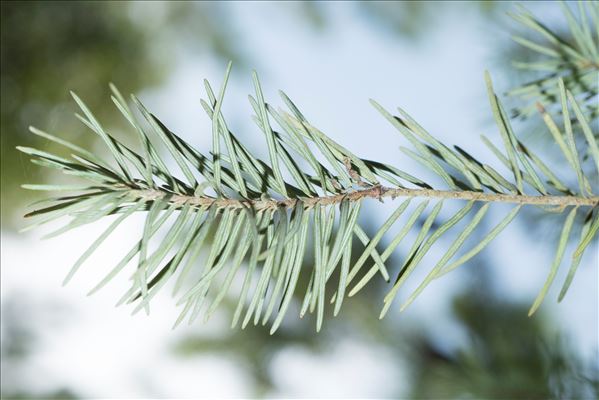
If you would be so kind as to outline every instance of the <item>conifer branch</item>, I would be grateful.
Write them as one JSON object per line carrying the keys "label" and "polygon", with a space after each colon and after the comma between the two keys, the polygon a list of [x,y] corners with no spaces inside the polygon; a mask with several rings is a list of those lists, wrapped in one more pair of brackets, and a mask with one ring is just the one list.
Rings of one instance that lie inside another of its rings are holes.
{"label": "conifer branch", "polygon": [[251,208],[258,212],[283,208],[291,210],[299,204],[306,208],[311,208],[318,205],[323,206],[337,205],[345,201],[355,202],[366,199],[403,198],[451,199],[489,203],[503,203],[525,205],[567,207],[571,206],[582,207],[595,207],[599,205],[599,196],[590,197],[549,195],[535,196],[516,194],[507,194],[487,193],[467,190],[457,191],[426,189],[393,188],[376,185],[346,193],[326,196],[278,200],[273,199],[263,200],[243,200],[202,196],[174,195],[170,192],[153,189],[144,190],[134,189],[128,189],[130,196],[150,201],[161,199],[171,204],[181,205],[185,204],[208,208],[212,206],[219,208],[240,209]]}
{"label": "conifer branch", "polygon": [[530,39],[517,35],[511,36],[517,44],[541,57],[532,61],[514,61],[512,65],[521,70],[536,73],[535,79],[525,83],[508,91],[508,95],[520,97],[526,105],[514,109],[515,115],[527,118],[534,115],[536,104],[541,104],[546,107],[558,109],[559,90],[556,83],[561,79],[575,96],[581,101],[580,108],[591,122],[599,116],[599,110],[597,106],[599,86],[599,33],[596,28],[599,17],[599,3],[595,1],[583,1],[579,0],[572,11],[573,2],[560,2],[563,18],[568,28],[568,36],[559,33],[544,24],[523,6],[518,6],[518,12],[507,14],[530,32]]}
{"label": "conifer branch", "polygon": [[[144,212],[146,219],[140,239],[89,293],[95,293],[131,265],[131,286],[118,303],[135,303],[134,312],[150,310],[151,300],[171,281],[182,310],[174,325],[188,318],[191,324],[203,310],[208,319],[230,292],[236,279],[242,281],[231,326],[271,323],[271,332],[277,331],[291,303],[301,295],[300,316],[316,312],[317,331],[323,325],[326,303],[334,303],[334,316],[339,313],[345,296],[353,296],[374,279],[395,280],[383,301],[382,318],[422,260],[445,237],[450,245],[401,308],[409,306],[432,281],[452,271],[476,256],[513,221],[523,206],[534,206],[544,213],[565,215],[554,261],[529,314],[536,312],[554,282],[570,242],[577,244],[570,258],[570,269],[558,297],[561,301],[570,287],[585,250],[593,243],[599,229],[599,198],[596,194],[599,172],[598,136],[565,80],[558,78],[554,87],[565,120],[559,124],[552,113],[541,106],[541,118],[569,169],[557,172],[517,136],[487,72],[485,76],[491,110],[497,127],[497,140],[482,138],[497,159],[481,161],[463,149],[440,142],[400,107],[396,116],[371,99],[372,104],[412,147],[399,149],[439,179],[442,185],[428,183],[399,168],[359,157],[312,125],[285,93],[280,93],[288,111],[277,110],[265,100],[257,75],[253,74],[255,97],[249,97],[258,129],[264,136],[269,160],[258,159],[229,129],[224,116],[225,88],[231,69],[229,64],[217,98],[208,80],[204,82],[208,100],[201,103],[212,122],[212,155],[204,155],[165,126],[134,95],[130,98],[144,120],[140,122],[116,87],[110,84],[113,102],[139,138],[141,151],[128,147],[106,130],[80,98],[72,94],[84,114],[76,117],[105,143],[112,161],[33,127],[30,132],[59,144],[73,152],[70,159],[27,147],[18,147],[38,165],[53,168],[87,183],[80,186],[37,184],[22,185],[29,190],[64,191],[69,194],[41,201],[27,216],[35,220],[26,230],[68,216],[70,222],[46,236],[53,236],[112,215],[118,216],[78,259],[65,279],[66,284],[123,221],[135,213]],[[363,199],[392,199],[405,198],[371,237],[361,228],[359,218]],[[516,205],[488,232],[478,232],[489,208],[498,202]],[[388,270],[386,262],[398,247],[405,247],[406,256],[398,271]],[[460,210],[444,218],[441,212],[446,202],[465,201]],[[383,240],[394,225],[401,228],[388,242]],[[168,150],[169,161],[156,149],[160,146]],[[417,236],[410,242],[405,238],[413,230]],[[156,238],[162,227],[167,227],[164,237]],[[169,165],[175,165],[182,176],[172,171]],[[463,251],[474,239],[477,244]],[[570,237],[577,230],[577,241]]]}

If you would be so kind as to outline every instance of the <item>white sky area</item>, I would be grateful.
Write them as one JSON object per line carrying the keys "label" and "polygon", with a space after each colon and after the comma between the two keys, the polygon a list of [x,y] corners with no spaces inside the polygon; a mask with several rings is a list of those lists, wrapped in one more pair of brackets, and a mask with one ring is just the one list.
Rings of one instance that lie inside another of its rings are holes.
{"label": "white sky area", "polygon": [[[490,27],[474,13],[449,13],[438,21],[431,34],[415,43],[388,35],[357,16],[357,9],[348,3],[328,4],[332,23],[322,35],[304,28],[286,8],[287,4],[235,2],[227,3],[232,24],[238,27],[241,48],[250,48],[268,101],[282,107],[276,89],[283,89],[309,119],[325,133],[363,157],[389,163],[416,174],[420,169],[398,151],[406,142],[367,102],[372,97],[391,111],[398,104],[438,139],[462,146],[481,158],[491,158],[479,139],[480,133],[498,139],[498,133],[493,127],[483,81],[483,71],[488,68],[496,78],[498,94],[506,91],[498,72],[493,74],[494,46],[498,35],[509,36],[495,25]],[[219,313],[208,323],[170,329],[179,311],[166,291],[153,302],[150,318],[141,313],[131,318],[131,308],[112,306],[129,286],[124,274],[96,295],[86,298],[87,291],[118,261],[118,256],[127,251],[131,238],[139,235],[143,220],[139,217],[130,220],[109,239],[66,288],[60,285],[70,266],[109,222],[94,224],[46,241],[39,240],[45,230],[19,235],[2,231],[1,265],[1,299],[18,296],[34,303],[67,307],[60,321],[43,315],[30,316],[44,333],[31,362],[23,372],[33,391],[68,386],[84,397],[251,397],[251,379],[234,359],[216,354],[180,359],[169,351],[177,341],[193,332],[208,335],[228,335],[229,316]],[[288,348],[275,355],[272,367],[279,392],[267,394],[274,397],[388,397],[408,387],[401,378],[405,374],[380,346],[343,337],[330,351],[316,355],[299,348]],[[204,97],[202,79],[207,77],[215,88],[219,86],[226,65],[210,57],[182,55],[163,88],[139,94],[142,99],[172,130],[206,153],[211,147],[210,125],[198,101]],[[496,261],[492,273],[504,297],[531,303],[544,281],[553,257],[554,247],[534,239],[524,223],[513,223],[482,255]],[[598,301],[597,246],[586,255],[567,297],[559,306],[555,300],[568,268],[563,267],[541,308],[552,316],[575,348],[588,358],[597,352]],[[424,324],[438,327],[440,336],[459,338],[460,332],[451,325],[448,302],[466,275],[457,271],[434,283],[400,316],[407,321],[418,318]],[[266,146],[257,140],[258,129],[250,123],[251,108],[246,97],[252,90],[250,71],[234,67],[224,106],[225,117],[241,139],[263,156]],[[372,219],[381,224],[395,204],[369,208]],[[493,222],[509,208],[500,207],[489,214]],[[399,315],[399,300],[389,314]],[[298,318],[290,312],[286,320]]]}

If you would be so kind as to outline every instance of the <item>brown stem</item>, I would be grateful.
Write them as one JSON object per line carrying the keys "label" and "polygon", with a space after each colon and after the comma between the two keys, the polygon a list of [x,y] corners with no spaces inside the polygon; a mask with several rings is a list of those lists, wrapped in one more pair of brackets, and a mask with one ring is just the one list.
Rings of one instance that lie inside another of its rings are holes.
{"label": "brown stem", "polygon": [[142,190],[133,190],[132,195],[150,200],[171,196],[168,202],[208,207],[215,203],[219,208],[235,208],[252,207],[258,211],[283,207],[292,209],[298,201],[303,202],[307,208],[317,205],[330,205],[339,203],[346,199],[350,201],[357,201],[367,198],[381,199],[386,198],[394,199],[398,197],[414,197],[467,200],[472,201],[510,203],[524,205],[551,206],[566,207],[570,206],[587,207],[594,207],[599,205],[599,197],[557,196],[546,195],[540,196],[535,196],[515,194],[504,194],[486,193],[471,191],[451,191],[426,189],[389,188],[378,185],[347,193],[318,197],[278,200],[271,199],[265,200],[242,200],[219,198],[214,198],[207,196],[172,195],[169,193],[154,189]]}

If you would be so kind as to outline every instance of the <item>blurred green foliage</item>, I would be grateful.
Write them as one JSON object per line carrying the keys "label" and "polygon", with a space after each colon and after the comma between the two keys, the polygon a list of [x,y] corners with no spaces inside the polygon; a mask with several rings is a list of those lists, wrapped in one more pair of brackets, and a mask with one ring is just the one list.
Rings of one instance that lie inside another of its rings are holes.
{"label": "blurred green foliage", "polygon": [[478,12],[487,19],[497,15],[493,12],[497,9],[501,2],[491,1],[451,2],[427,1],[406,1],[402,2],[384,1],[365,1],[357,3],[361,12],[370,19],[373,25],[380,27],[397,36],[404,37],[414,41],[422,37],[427,33],[435,31],[430,27],[440,19],[444,12],[456,11],[465,12]]}
{"label": "blurred green foliage", "polygon": [[569,344],[566,338],[552,337],[558,329],[545,318],[530,318],[526,316],[528,305],[510,302],[493,293],[490,283],[483,283],[454,298],[453,307],[456,321],[466,333],[467,341],[452,351],[443,351],[431,337],[431,332],[412,337],[412,350],[408,352],[412,374],[412,388],[410,396],[414,398],[473,398],[496,399],[573,399],[596,398],[599,394],[599,377],[597,368],[587,364]]}
{"label": "blurred green foliage", "polygon": [[14,147],[18,145],[29,146],[60,153],[64,150],[28,133],[28,126],[32,125],[90,148],[97,138],[72,116],[74,109],[68,90],[76,91],[109,127],[119,126],[121,119],[115,117],[114,107],[109,100],[107,85],[110,81],[118,84],[126,92],[136,92],[161,83],[177,59],[179,49],[173,43],[184,45],[189,52],[204,52],[242,64],[244,59],[235,46],[234,29],[223,24],[226,19],[222,6],[214,3],[191,3],[157,4],[150,8],[146,3],[124,2],[56,2],[48,1],[1,2],[1,175],[2,228],[14,227],[20,216],[14,213],[32,200],[33,193],[21,189],[20,185],[27,182],[44,182],[43,170],[32,166]]}
{"label": "blurred green foliage", "polygon": [[[425,38],[427,33],[435,32],[431,27],[443,17],[443,12],[458,10],[462,12],[476,12],[485,18],[491,18],[499,15],[495,11],[502,6],[502,2],[492,1],[464,1],[458,2],[420,1],[358,1],[352,2],[354,12],[373,27],[391,35],[397,39],[405,39],[411,42],[418,43],[419,39]],[[298,10],[298,16],[306,21],[314,28],[323,32],[332,22],[332,15],[336,10],[335,5],[325,1],[308,1],[294,3]]]}
{"label": "blurred green foliage", "polygon": [[2,147],[1,168],[2,172],[1,193],[3,226],[12,225],[13,212],[30,195],[20,188],[21,183],[42,180],[41,170],[33,167],[14,149],[16,145],[37,146],[48,149],[47,144],[28,132],[28,125],[35,125],[51,132],[57,130],[59,134],[76,140],[88,146],[93,139],[93,135],[78,136],[83,134],[82,126],[72,116],[71,107],[64,104],[69,101],[68,89],[77,90],[102,117],[109,107],[105,87],[109,81],[124,82],[128,88],[135,90],[155,83],[164,72],[148,52],[150,39],[142,28],[133,23],[128,16],[126,3],[73,2],[1,2],[1,133]]}

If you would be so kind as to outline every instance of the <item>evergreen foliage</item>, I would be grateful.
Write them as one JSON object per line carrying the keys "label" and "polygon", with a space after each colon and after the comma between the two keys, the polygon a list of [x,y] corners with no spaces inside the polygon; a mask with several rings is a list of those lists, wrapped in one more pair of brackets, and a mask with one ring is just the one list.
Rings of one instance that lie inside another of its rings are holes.
{"label": "evergreen foliage", "polygon": [[523,7],[519,7],[518,12],[508,14],[531,33],[530,39],[517,35],[513,35],[513,40],[542,59],[513,61],[514,67],[534,74],[534,79],[508,92],[508,94],[522,98],[527,104],[516,111],[516,116],[529,117],[536,112],[536,103],[540,102],[546,104],[559,106],[559,91],[557,83],[561,77],[565,84],[579,100],[582,110],[590,121],[598,117],[597,99],[598,91],[597,76],[599,72],[599,47],[592,35],[599,35],[597,28],[599,24],[599,7],[596,2],[579,1],[577,4],[578,18],[567,3],[559,2],[569,30],[567,38],[547,26]]}
{"label": "evergreen foliage", "polygon": [[[243,280],[232,325],[271,324],[271,333],[278,329],[297,291],[303,294],[300,315],[315,311],[318,331],[322,326],[326,304],[330,302],[336,316],[346,296],[353,296],[374,278],[391,282],[380,316],[384,316],[406,281],[440,238],[450,238],[450,244],[422,282],[401,307],[402,311],[434,280],[459,267],[481,252],[517,215],[522,207],[537,207],[544,212],[563,214],[563,224],[555,255],[546,280],[529,311],[530,316],[538,309],[554,280],[571,242],[577,247],[568,256],[569,271],[558,299],[564,298],[583,255],[599,229],[599,198],[596,194],[599,169],[598,134],[591,129],[588,113],[578,102],[579,87],[571,88],[568,76],[557,76],[550,84],[564,121],[559,124],[551,111],[539,106],[545,124],[570,169],[573,186],[518,138],[487,74],[485,79],[498,133],[497,141],[482,137],[498,162],[478,160],[463,149],[440,142],[400,108],[395,116],[376,102],[370,102],[411,146],[400,150],[440,178],[441,186],[422,180],[394,166],[361,158],[324,134],[307,119],[285,93],[279,93],[287,110],[277,109],[265,100],[257,74],[253,74],[255,94],[249,97],[254,121],[265,138],[268,160],[260,160],[229,130],[222,109],[231,63],[217,93],[205,80],[206,99],[201,103],[212,122],[213,148],[207,156],[172,132],[133,95],[129,104],[113,84],[111,100],[130,125],[139,142],[139,150],[127,146],[106,130],[80,98],[72,94],[81,111],[77,118],[104,141],[113,159],[105,160],[91,152],[33,127],[31,133],[68,147],[73,153],[71,160],[25,146],[18,149],[33,157],[32,162],[88,181],[83,186],[24,185],[28,190],[67,191],[66,195],[38,202],[35,210],[26,215],[37,219],[28,229],[68,215],[72,219],[49,237],[114,214],[113,222],[84,252],[65,279],[66,284],[104,240],[129,216],[142,211],[146,216],[143,232],[132,248],[90,293],[102,288],[130,264],[135,265],[130,288],[118,303],[135,303],[134,311],[149,310],[151,300],[171,281],[182,310],[175,326],[187,317],[191,323],[203,311],[208,318],[229,293],[235,278]],[[374,200],[399,201],[398,207],[371,237],[358,223],[362,203]],[[470,248],[470,239],[490,208],[496,203],[510,203],[514,207]],[[396,277],[390,274],[385,263],[399,246],[407,248],[407,255]],[[586,23],[580,29],[581,46],[596,49],[599,37],[594,40]],[[460,202],[462,208],[447,219],[438,216],[448,202]],[[402,227],[385,248],[381,248],[385,234],[395,225]],[[202,254],[201,274],[193,269]],[[301,276],[310,277],[307,286],[301,288]],[[364,245],[355,252],[354,238]],[[526,13],[517,17],[532,24]],[[412,231],[417,233],[414,240],[406,240]],[[579,156],[582,144],[588,157]],[[156,234],[166,226],[165,237]],[[168,159],[158,149],[167,148]],[[308,264],[307,253],[315,257]],[[563,57],[575,57],[569,51]]]}

